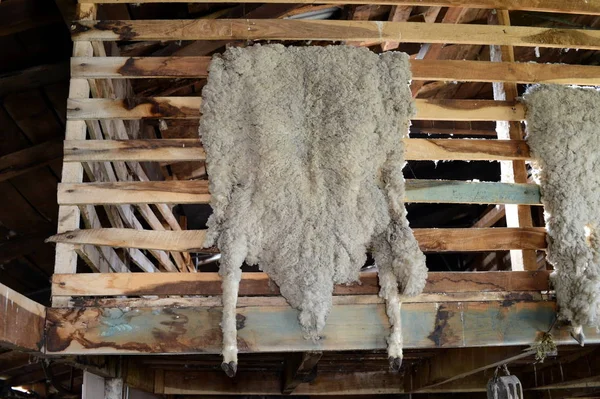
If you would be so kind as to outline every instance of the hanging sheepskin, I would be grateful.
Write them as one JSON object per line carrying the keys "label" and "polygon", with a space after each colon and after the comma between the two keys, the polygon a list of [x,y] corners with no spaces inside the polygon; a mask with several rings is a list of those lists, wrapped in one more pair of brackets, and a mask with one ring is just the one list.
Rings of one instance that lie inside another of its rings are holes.
{"label": "hanging sheepskin", "polygon": [[341,46],[317,47],[285,47],[281,45],[232,48],[212,60],[208,82],[204,89],[200,131],[206,152],[213,211],[205,246],[217,245],[222,253],[220,273],[223,278],[223,368],[230,376],[235,374],[237,363],[235,310],[242,263],[257,264],[280,288],[281,293],[293,308],[300,309],[299,320],[306,338],[317,340],[331,309],[334,284],[345,284],[358,281],[360,268],[365,264],[367,251],[371,250],[379,269],[380,295],[385,298],[392,331],[388,339],[388,351],[392,366],[399,367],[402,356],[399,285],[404,295],[416,295],[422,291],[426,277],[425,259],[409,227],[404,206],[403,142],[414,107],[408,85],[410,78],[407,54],[393,52],[377,55],[366,49]]}
{"label": "hanging sheepskin", "polygon": [[540,185],[548,234],[548,260],[554,267],[553,282],[556,292],[560,318],[571,322],[575,337],[583,343],[582,326],[600,327],[600,102],[600,93],[597,89],[559,86],[535,86],[528,91],[524,97],[527,108],[527,140],[535,160],[534,176]]}

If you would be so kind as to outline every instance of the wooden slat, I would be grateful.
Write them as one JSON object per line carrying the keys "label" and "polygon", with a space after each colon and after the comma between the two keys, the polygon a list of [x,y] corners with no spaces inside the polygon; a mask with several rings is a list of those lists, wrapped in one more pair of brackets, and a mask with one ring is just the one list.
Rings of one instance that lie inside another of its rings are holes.
{"label": "wooden slat", "polygon": [[[190,308],[166,308],[104,309],[91,307],[74,309],[47,309],[47,354],[60,354],[193,353],[220,353],[222,335],[219,327],[221,312],[216,307]],[[573,340],[566,328],[559,329],[555,324],[556,306],[554,302],[516,302],[416,303],[402,304],[404,348],[441,348],[530,345],[541,331],[551,331],[556,344],[572,344]],[[244,323],[237,329],[240,352],[277,352],[323,350],[381,350],[386,348],[386,338],[389,333],[389,324],[383,304],[334,305],[320,341],[304,340],[297,318],[297,311],[287,306],[265,306],[237,308],[237,315]],[[600,334],[593,328],[585,328],[586,344],[600,343]]]}
{"label": "wooden slat", "polygon": [[[278,3],[317,4],[370,4],[404,6],[432,6],[455,7],[502,9],[515,10],[548,12],[600,15],[600,4],[594,1],[586,0],[571,0],[567,1],[561,0],[320,0],[316,1],[312,0],[252,0],[243,2]],[[94,0],[93,2],[98,4],[109,3],[242,3],[241,0],[236,1],[224,0]]]}
{"label": "wooden slat", "polygon": [[[83,99],[69,98],[67,106],[67,116],[68,120],[123,119],[200,119],[201,97],[152,97],[142,98],[138,97],[126,100],[120,99]],[[415,99],[417,114],[413,119],[418,120],[482,121],[506,120],[513,121],[520,121],[525,119],[525,107],[520,103],[484,100],[439,100]]]}
{"label": "wooden slat", "polygon": [[256,19],[197,19],[195,20],[129,20],[77,21],[71,24],[72,39],[76,41],[95,40],[101,41],[182,40],[316,40],[343,41],[372,41],[378,43],[397,40],[409,43],[440,43],[496,45],[533,46],[561,48],[600,49],[600,31],[594,30],[547,28],[457,24],[434,24],[407,22],[388,22],[332,20]]}
{"label": "wooden slat", "polygon": [[[156,298],[130,297],[126,298],[120,297],[105,297],[83,296],[73,298],[69,303],[69,307],[100,307],[104,308],[125,307],[141,308],[152,307],[187,307],[222,306],[222,301],[220,296],[207,297],[203,296],[186,297],[182,298],[178,295],[168,297]],[[543,300],[548,297],[540,292],[524,291],[511,291],[444,293],[426,293],[411,297],[403,297],[402,303],[465,302],[508,301],[523,300],[534,301]],[[332,303],[336,305],[361,304],[373,304],[386,303],[383,299],[375,295],[334,295]],[[237,307],[260,306],[264,304],[265,297],[253,296],[240,296],[237,302]],[[272,302],[269,296],[269,303],[284,306],[288,304],[283,297],[278,297],[279,301]],[[378,288],[373,291],[377,292]]]}
{"label": "wooden slat", "polygon": [[[155,139],[151,140],[88,140],[66,141],[64,145],[64,162],[119,161],[177,162],[205,160],[206,155],[199,139]],[[524,140],[471,140],[449,139],[404,139],[406,160],[511,160],[515,159],[526,160],[531,159],[529,148]]]}
{"label": "wooden slat", "polygon": [[[130,204],[154,204],[158,203],[173,204],[208,204],[211,199],[206,179],[192,181],[169,181],[123,182],[76,183],[60,183],[58,187],[58,204],[63,205],[107,205]],[[405,181],[405,202],[414,203],[466,203],[489,204],[520,204],[541,205],[539,187],[534,184],[519,184],[488,182],[474,182],[439,180],[416,180],[410,179]]]}
{"label": "wooden slat", "polygon": [[64,142],[64,162],[110,161],[165,162],[198,161],[205,159],[205,153],[199,139],[169,139],[135,140],[88,140],[68,141]]}
{"label": "wooden slat", "polygon": [[[546,231],[542,228],[484,228],[480,229],[470,228],[465,229],[457,228],[440,229],[429,228],[413,230],[415,237],[419,243],[421,250],[433,252],[464,251],[489,251],[519,249],[546,249]],[[103,245],[116,247],[191,252],[202,252],[202,245],[206,232],[202,230],[172,231],[138,230],[130,229],[105,228],[107,229],[93,229],[75,230],[50,237],[47,242],[78,244]]]}
{"label": "wooden slat", "polygon": [[0,284],[0,346],[6,346],[23,351],[29,351],[40,352],[42,349],[44,334],[44,321],[46,313],[46,308],[4,285]]}
{"label": "wooden slat", "polygon": [[[92,296],[189,295],[217,296],[222,294],[221,279],[218,273],[208,273],[167,273],[163,274],[143,273],[96,273],[56,274],[52,276],[53,293],[60,296]],[[537,272],[429,272],[423,294],[435,293],[484,292],[527,291],[549,291],[549,271]],[[239,296],[279,296],[279,288],[272,283],[266,273],[252,272],[254,273],[242,273]],[[334,295],[378,295],[379,289],[376,272],[363,272],[360,276],[360,284],[336,286]]]}
{"label": "wooden slat", "polygon": [[[422,60],[410,59],[413,80],[441,81],[500,82],[573,84],[582,85],[600,85],[600,66],[580,65],[523,63],[452,60]],[[71,73],[73,77],[90,78],[195,78],[208,77],[208,66],[212,57],[73,57],[71,61]]]}

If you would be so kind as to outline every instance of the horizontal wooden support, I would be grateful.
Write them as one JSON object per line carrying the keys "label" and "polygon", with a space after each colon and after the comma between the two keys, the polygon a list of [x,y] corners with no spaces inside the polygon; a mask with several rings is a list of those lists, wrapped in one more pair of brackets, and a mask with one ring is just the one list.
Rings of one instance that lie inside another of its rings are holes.
{"label": "horizontal wooden support", "polygon": [[[501,9],[546,12],[566,13],[600,15],[600,4],[589,0],[520,0],[516,1],[496,0],[316,0],[251,0],[243,2],[251,3],[255,2],[285,4],[289,3],[298,4],[337,4],[341,5],[350,4],[370,4],[404,6],[430,6],[476,8]],[[236,3],[242,3],[241,0],[234,1],[228,0],[94,0],[90,2],[99,4],[118,3]]]}
{"label": "horizontal wooden support", "polygon": [[[151,140],[73,140],[64,142],[64,162],[119,161],[177,162],[205,160],[206,155],[200,141],[196,139],[155,139]],[[405,159],[410,160],[530,160],[530,152],[527,143],[522,140],[472,140],[450,139],[404,139],[405,151]]]}
{"label": "horizontal wooden support", "polygon": [[[58,188],[58,205],[108,205],[131,204],[209,204],[211,199],[207,180],[187,181],[115,182],[81,183],[59,183]],[[466,203],[489,204],[517,204],[540,205],[540,197],[539,186],[532,184],[500,183],[496,182],[474,182],[439,180],[418,180],[408,179],[405,183],[405,196],[404,201],[410,203]]]}
{"label": "horizontal wooden support", "polygon": [[41,352],[44,340],[44,322],[46,315],[46,308],[6,286],[0,284],[0,347],[6,347],[28,352]]}
{"label": "horizontal wooden support", "polygon": [[53,161],[62,159],[62,139],[55,139],[0,157],[0,182],[10,179],[44,166]]}
{"label": "horizontal wooden support", "polygon": [[[144,119],[200,119],[201,97],[136,97],[128,99],[84,98],[86,99],[69,98],[67,104],[67,119],[72,120],[121,119],[129,120]],[[445,100],[415,99],[417,113],[413,120],[483,121],[494,121],[498,120],[515,121],[525,120],[525,109],[523,104],[503,101],[481,100]]]}
{"label": "horizontal wooden support", "polygon": [[600,31],[594,30],[504,26],[471,24],[436,24],[413,22],[397,22],[328,20],[262,19],[198,19],[192,20],[84,20],[73,22],[71,26],[72,40],[77,41],[132,41],[155,40],[314,40],[337,41],[364,41],[375,42],[398,41],[408,43],[451,43],[456,44],[534,46],[560,48],[600,49]]}
{"label": "horizontal wooden support", "polygon": [[[213,307],[198,308],[75,308],[52,308],[47,311],[46,340],[48,354],[114,354],[221,353],[220,309]],[[430,303],[407,303],[402,306],[404,348],[457,348],[461,347],[529,345],[535,341],[539,334],[550,330],[555,321],[556,307],[554,302],[505,301],[501,302]],[[287,306],[269,306],[266,302],[263,306],[237,307],[238,331],[238,346],[241,352],[269,352],[351,350],[381,350],[386,348],[386,338],[390,332],[384,304],[334,305],[320,341],[304,340],[297,318],[297,311]],[[574,344],[567,328],[555,328],[551,330],[556,344]],[[585,328],[586,344],[600,343],[600,334],[593,329]]]}
{"label": "horizontal wooden support", "polygon": [[[422,60],[410,59],[413,80],[440,81],[501,82],[530,83],[542,83],[592,85],[600,84],[600,67],[584,65],[550,64],[498,62],[451,60]],[[73,57],[71,61],[71,73],[73,77],[82,78],[190,78],[207,77],[211,57]]]}
{"label": "horizontal wooden support", "polygon": [[[221,279],[218,273],[165,273],[161,274],[147,273],[80,273],[76,274],[54,274],[52,278],[53,296],[109,296],[174,295],[197,295],[210,296],[222,294]],[[549,291],[549,271],[520,271],[516,272],[430,272],[423,293],[443,293],[519,291]],[[243,273],[239,291],[239,296],[269,296],[280,295],[276,285],[272,283],[266,273],[257,272],[253,273]],[[336,286],[334,295],[377,295],[379,291],[376,272],[363,272],[360,276],[360,284]]]}
{"label": "horizontal wooden support", "polygon": [[[193,397],[180,395],[200,395],[206,398],[222,397],[226,399],[235,399],[239,395],[275,396],[280,397],[282,393],[282,382],[280,377],[272,371],[247,371],[241,366],[234,380],[229,379],[222,371],[187,371],[158,370],[164,383],[157,386],[155,394],[176,395],[182,398],[189,399]],[[357,399],[357,395],[366,395],[365,398],[372,398],[376,395],[404,393],[403,380],[397,373],[384,370],[377,372],[358,372],[354,373],[334,372],[318,372],[316,379],[309,383],[301,383],[294,389],[291,397],[298,395],[314,397],[324,395],[328,399],[337,399],[345,397]]]}
{"label": "horizontal wooden support", "polygon": [[[466,228],[444,229],[428,228],[413,230],[415,237],[419,243],[421,250],[432,252],[448,252],[489,251],[519,249],[531,249],[540,250],[546,248],[546,231],[542,228]],[[92,245],[188,252],[202,252],[202,246],[205,236],[205,230],[167,231],[143,230],[111,228],[91,229],[75,230],[55,235],[49,238],[48,242],[76,244],[88,244]]]}

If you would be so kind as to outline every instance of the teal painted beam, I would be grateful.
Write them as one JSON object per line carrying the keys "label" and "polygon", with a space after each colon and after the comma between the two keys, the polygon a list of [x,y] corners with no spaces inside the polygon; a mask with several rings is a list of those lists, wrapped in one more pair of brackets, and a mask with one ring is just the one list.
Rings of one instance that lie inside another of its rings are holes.
{"label": "teal painted beam", "polygon": [[411,203],[455,203],[478,204],[510,204],[541,205],[539,186],[534,184],[523,184],[492,182],[472,182],[448,180],[418,180],[408,179],[405,183],[406,190],[405,201]]}
{"label": "teal painted beam", "polygon": [[[181,308],[58,308],[48,309],[46,332],[46,353],[51,354],[71,355],[136,353],[140,354],[199,353],[220,353],[221,345],[221,308],[207,307]],[[543,332],[548,331],[555,321],[556,307],[553,301],[505,301],[501,302],[405,303],[402,307],[403,331],[405,348],[446,348],[529,345]],[[303,339],[297,319],[297,311],[285,306],[270,306],[268,298],[264,298],[265,306],[238,307],[238,344],[241,352],[282,352],[297,351],[368,350],[385,349],[389,326],[383,304],[334,305],[321,340],[314,342]],[[554,327],[553,334],[557,344],[575,344],[565,327],[561,330]],[[586,329],[586,343],[600,343],[600,335],[595,330]]]}

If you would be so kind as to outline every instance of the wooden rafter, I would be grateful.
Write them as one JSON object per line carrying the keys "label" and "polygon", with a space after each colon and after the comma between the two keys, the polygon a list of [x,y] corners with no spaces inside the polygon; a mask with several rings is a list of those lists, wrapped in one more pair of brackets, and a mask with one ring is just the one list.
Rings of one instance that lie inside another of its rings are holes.
{"label": "wooden rafter", "polygon": [[[84,274],[54,274],[52,282],[55,294],[61,296],[93,297],[98,296],[180,295],[199,295],[210,296],[222,294],[221,284],[222,280],[218,273],[205,273],[183,274],[120,273]],[[491,272],[487,273],[469,272],[429,272],[424,294],[440,293],[447,294],[466,292],[482,293],[499,292],[514,292],[547,291],[549,287],[549,271],[538,272]],[[242,273],[239,296],[272,296],[279,295],[279,289],[272,284],[266,273]],[[379,291],[376,273],[363,272],[360,276],[360,284],[352,285],[337,285],[333,295],[376,295]],[[489,298],[482,295],[481,298]]]}
{"label": "wooden rafter", "polygon": [[[85,99],[69,98],[67,106],[67,116],[69,120],[118,119],[124,119],[129,120],[151,118],[160,119],[200,119],[201,97],[161,97],[141,98],[137,97],[128,99],[84,98]],[[521,103],[485,100],[430,100],[416,99],[417,113],[413,120],[485,121],[501,120],[520,121],[525,119],[525,108]]]}
{"label": "wooden rafter", "polygon": [[[438,60],[428,59],[422,60],[410,59],[413,80],[429,80],[484,82],[544,83],[589,85],[600,84],[600,67],[588,65],[548,64],[451,60]],[[110,78],[114,79],[159,78],[195,78],[208,76],[208,67],[212,57],[172,57],[89,57],[81,58],[75,57],[71,59],[71,72],[73,77],[84,78]]]}
{"label": "wooden rafter", "polygon": [[[415,237],[423,251],[443,252],[448,251],[490,251],[516,249],[546,249],[546,234],[544,228],[501,228],[479,229],[434,229],[417,229],[413,230]],[[205,230],[171,231],[139,230],[107,228],[108,229],[93,229],[75,230],[50,237],[47,241],[59,243],[101,245],[118,247],[190,252],[202,252],[202,244],[205,234]]]}
{"label": "wooden rafter", "polygon": [[259,19],[219,19],[215,20],[143,20],[125,21],[121,20],[105,21],[83,20],[75,22],[71,25],[72,37],[74,41],[159,40],[288,40],[369,41],[382,42],[398,40],[408,43],[446,43],[465,44],[535,46],[558,48],[600,49],[600,32],[593,30],[546,28],[459,24],[435,24],[404,22],[388,22],[325,20]]}
{"label": "wooden rafter", "polygon": [[[479,8],[503,9],[529,11],[552,12],[596,15],[600,15],[600,4],[593,1],[585,0],[573,0],[566,2],[562,0],[519,0],[515,1],[497,0],[321,0],[316,2],[313,0],[251,0],[262,3],[293,3],[302,4],[306,3],[315,4],[380,4],[414,6],[431,6],[454,7]],[[115,3],[162,3],[166,2],[173,3],[181,2],[186,3],[232,3],[232,1],[226,0],[220,0],[216,1],[210,0],[94,0],[94,3],[102,4]]]}
{"label": "wooden rafter", "polygon": [[[205,160],[205,153],[199,139],[152,139],[150,140],[90,140],[68,141],[64,143],[64,162],[119,161],[147,161],[171,163],[185,161],[198,161]],[[404,139],[406,160],[507,160],[518,159],[527,160],[531,158],[527,144],[522,140],[471,140],[449,139]]]}
{"label": "wooden rafter", "polygon": [[0,346],[2,346],[28,352],[41,352],[44,340],[44,325],[46,313],[46,308],[4,285],[0,284]]}

